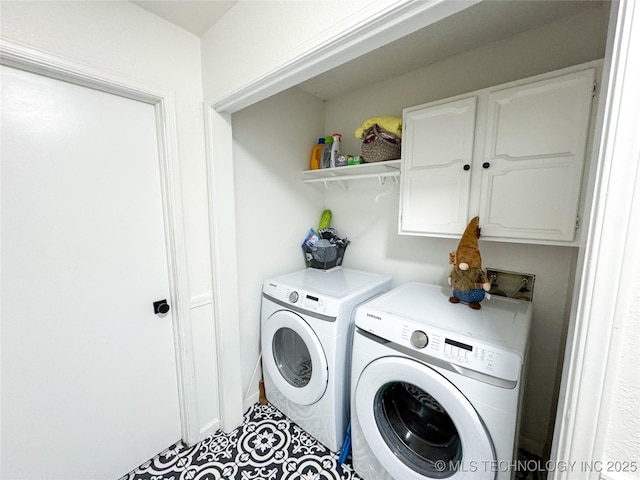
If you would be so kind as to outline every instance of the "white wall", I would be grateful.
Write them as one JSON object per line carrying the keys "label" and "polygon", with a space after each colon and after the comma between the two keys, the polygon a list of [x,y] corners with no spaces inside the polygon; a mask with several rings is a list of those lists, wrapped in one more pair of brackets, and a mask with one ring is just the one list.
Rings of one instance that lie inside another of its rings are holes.
{"label": "white wall", "polygon": [[[364,119],[377,115],[401,115],[404,108],[604,57],[608,16],[606,7],[598,6],[540,28],[500,41],[375,85],[327,101],[325,131],[344,133],[343,152],[359,154],[360,145],[353,132]],[[577,248],[538,246],[481,242],[483,266],[536,274],[534,312],[529,369],[522,427],[523,446],[542,456],[549,447],[552,437],[548,430],[554,419],[565,327],[568,321]],[[410,279],[445,284],[449,270],[448,253],[456,248],[457,241],[403,236],[397,236],[398,188],[379,187],[376,179],[350,183],[348,193],[336,187],[327,190],[326,206],[333,211],[336,227],[352,240],[345,257],[345,266],[373,269],[393,276],[395,286]],[[393,192],[382,197],[375,203],[376,196],[383,192]]]}
{"label": "white wall", "polygon": [[[206,97],[225,94],[260,74],[266,73],[273,66],[284,60],[293,51],[312,43],[314,38],[348,16],[372,3],[371,0],[342,1],[240,1],[202,37],[203,55],[203,80]],[[231,49],[229,42],[230,38],[234,39]]]}
{"label": "white wall", "polygon": [[[631,262],[626,288],[630,296],[621,315],[621,321],[615,329],[614,352],[614,362],[608,370],[607,410],[604,422],[607,426],[604,441],[604,459],[615,462],[629,462],[636,461],[636,466],[640,455],[640,364],[637,358],[637,353],[640,349],[640,256],[635,252],[630,252],[627,257]],[[636,478],[630,468],[624,469],[620,468],[615,478]],[[637,250],[638,233],[636,233],[634,250]],[[639,207],[635,207],[636,213]]]}
{"label": "white wall", "polygon": [[199,38],[163,20],[128,2],[21,2],[3,1],[0,6],[2,14],[0,18],[2,39],[17,43],[131,80],[137,84],[149,85],[156,89],[173,92],[175,101],[180,170],[182,184],[189,287],[195,344],[198,408],[201,423],[204,428],[219,417],[217,398],[213,312],[211,302],[211,276],[206,175],[204,149],[204,127],[202,109],[202,94],[200,44]]}
{"label": "white wall", "polygon": [[260,372],[253,376],[260,349],[260,304],[262,284],[266,278],[304,268],[301,244],[308,230],[316,225],[322,212],[324,197],[323,192],[308,189],[301,183],[301,171],[308,168],[310,153],[324,122],[324,102],[295,89],[291,89],[238,112],[233,115],[234,145],[233,149],[235,176],[239,294],[240,332],[243,363],[240,367],[245,395],[245,408],[257,400],[257,389]]}

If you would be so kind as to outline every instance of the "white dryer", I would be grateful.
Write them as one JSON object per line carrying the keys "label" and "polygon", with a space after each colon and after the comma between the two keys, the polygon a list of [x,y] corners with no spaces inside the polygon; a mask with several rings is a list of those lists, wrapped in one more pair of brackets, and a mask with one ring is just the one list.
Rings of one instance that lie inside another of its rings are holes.
{"label": "white dryer", "polygon": [[266,280],[263,286],[261,321],[261,344],[263,360],[263,374],[267,399],[292,421],[333,451],[340,449],[348,423],[349,411],[350,349],[353,336],[353,324],[356,306],[389,290],[391,283],[391,277],[345,268],[328,270],[308,269]]}
{"label": "white dryer", "polygon": [[509,479],[512,475],[518,436],[519,415],[524,387],[524,376],[532,311],[532,303],[495,296],[483,302],[480,311],[447,302],[450,291],[439,286],[411,282],[395,289],[357,309],[352,361],[352,391],[351,424],[353,467],[364,480],[487,479]]}

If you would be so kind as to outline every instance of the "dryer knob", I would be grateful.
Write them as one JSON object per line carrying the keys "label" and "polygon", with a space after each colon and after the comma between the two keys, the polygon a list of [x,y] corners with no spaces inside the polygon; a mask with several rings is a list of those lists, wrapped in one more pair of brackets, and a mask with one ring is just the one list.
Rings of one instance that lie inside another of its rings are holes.
{"label": "dryer knob", "polygon": [[419,349],[425,348],[429,341],[428,336],[423,331],[417,330],[412,333],[410,338],[411,344],[415,347]]}
{"label": "dryer knob", "polygon": [[292,291],[289,295],[289,300],[291,303],[295,303],[298,301],[299,297],[299,295],[297,291]]}

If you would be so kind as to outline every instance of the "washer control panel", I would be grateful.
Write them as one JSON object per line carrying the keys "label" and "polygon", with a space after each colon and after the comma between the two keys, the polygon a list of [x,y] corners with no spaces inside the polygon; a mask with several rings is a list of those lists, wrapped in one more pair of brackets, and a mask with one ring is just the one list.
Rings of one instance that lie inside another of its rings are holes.
{"label": "washer control panel", "polygon": [[365,331],[409,349],[418,352],[443,360],[451,364],[499,378],[510,381],[517,381],[520,375],[522,359],[519,353],[507,349],[503,349],[457,333],[443,330],[432,326],[409,321],[396,317],[391,314],[367,312],[357,317],[357,326]]}

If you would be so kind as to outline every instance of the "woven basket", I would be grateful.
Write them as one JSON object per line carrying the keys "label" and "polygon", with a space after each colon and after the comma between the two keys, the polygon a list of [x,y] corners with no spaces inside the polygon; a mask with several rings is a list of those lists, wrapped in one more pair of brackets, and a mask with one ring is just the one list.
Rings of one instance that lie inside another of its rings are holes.
{"label": "woven basket", "polygon": [[401,157],[401,138],[376,124],[365,131],[362,146],[362,155],[364,162],[370,163],[398,159]]}

